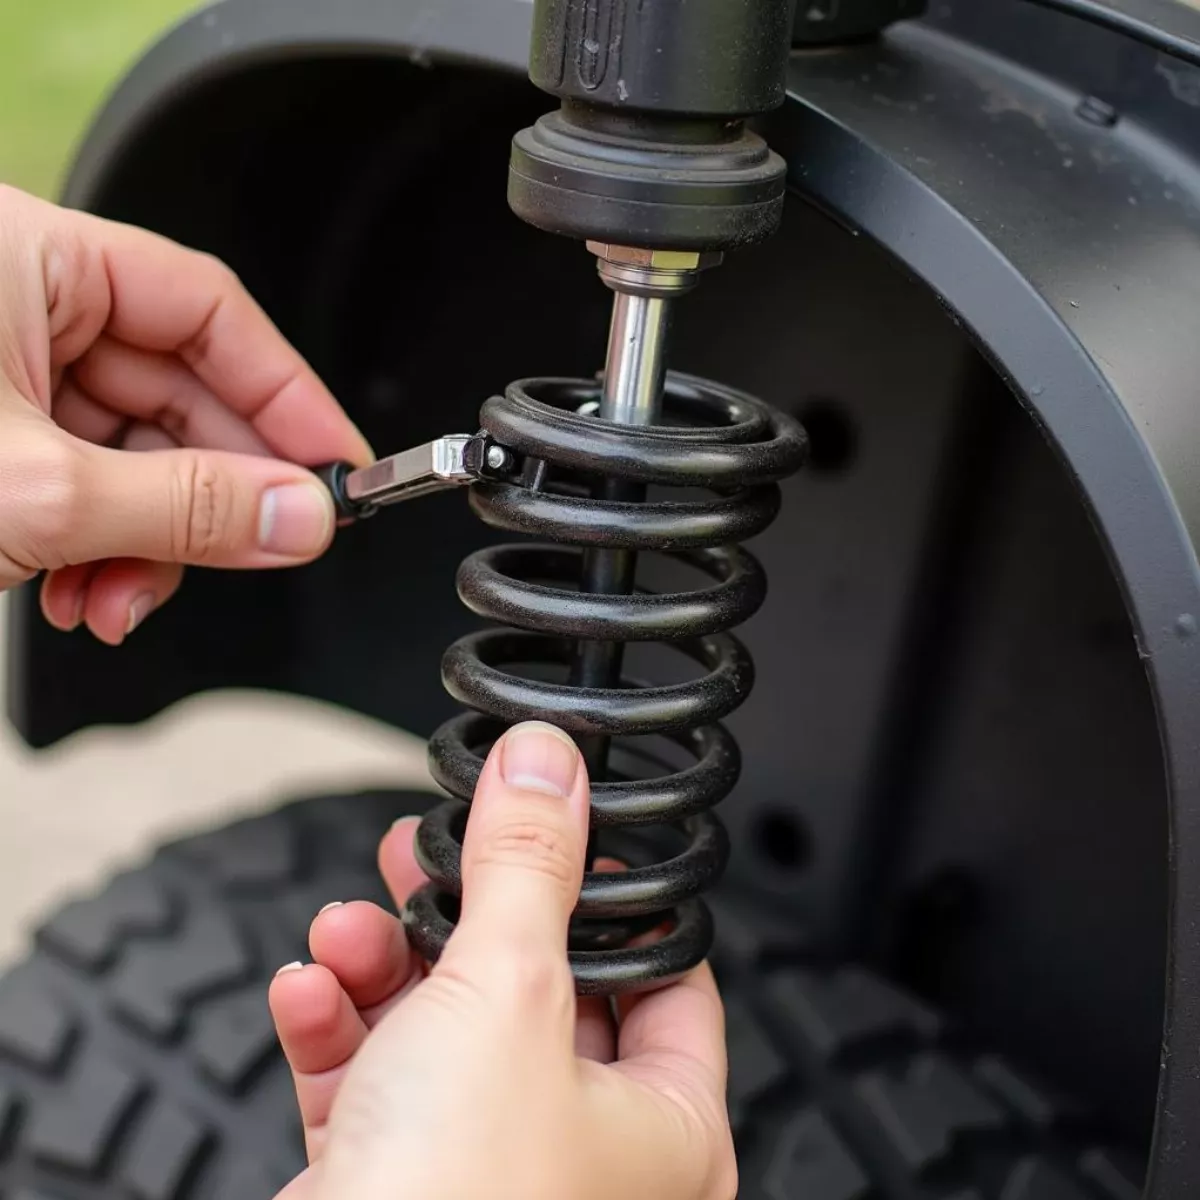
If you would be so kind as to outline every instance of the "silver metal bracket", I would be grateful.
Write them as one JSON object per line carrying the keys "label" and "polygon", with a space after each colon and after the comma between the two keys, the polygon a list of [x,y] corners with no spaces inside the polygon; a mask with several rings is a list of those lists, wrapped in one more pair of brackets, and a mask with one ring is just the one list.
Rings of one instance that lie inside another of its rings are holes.
{"label": "silver metal bracket", "polygon": [[346,472],[341,485],[345,500],[359,518],[370,515],[380,508],[487,479],[502,478],[509,473],[517,458],[512,452],[496,443],[485,433],[451,434],[384,458],[368,467]]}

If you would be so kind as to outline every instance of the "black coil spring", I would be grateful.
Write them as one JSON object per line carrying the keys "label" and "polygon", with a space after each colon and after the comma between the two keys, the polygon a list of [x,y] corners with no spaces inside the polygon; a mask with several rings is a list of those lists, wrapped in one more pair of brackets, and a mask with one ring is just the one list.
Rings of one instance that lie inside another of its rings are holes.
{"label": "black coil spring", "polygon": [[[569,957],[580,994],[614,994],[676,977],[703,960],[712,945],[712,917],[698,896],[716,882],[728,861],[728,836],[711,810],[735,785],[741,764],[736,743],[719,721],[744,701],[753,685],[753,664],[743,645],[727,631],[757,612],[766,594],[765,576],[757,560],[735,543],[764,531],[780,510],[778,481],[800,468],[806,440],[798,424],[753,397],[707,381],[672,373],[666,383],[662,425],[624,426],[586,415],[600,400],[597,382],[551,379],[522,380],[483,406],[481,425],[494,439],[527,459],[521,483],[478,483],[471,488],[472,509],[490,526],[559,543],[508,545],[478,551],[463,562],[458,575],[459,596],[474,613],[510,627],[476,631],[450,647],[443,661],[443,682],[452,696],[473,710],[449,721],[430,740],[430,762],[435,779],[455,798],[428,814],[417,834],[417,856],[433,883],[413,896],[404,914],[411,941],[426,958],[435,962],[454,926],[461,889],[461,852],[466,813],[488,749],[511,723],[547,718],[579,739],[663,735],[687,753],[689,766],[648,778],[613,777],[592,784],[592,827],[671,825],[685,834],[687,848],[668,860],[618,873],[587,872],[573,925]],[[655,686],[625,677],[617,687],[579,687],[525,677],[504,669],[519,664],[570,666],[580,640],[667,643],[702,667],[705,674],[688,682]],[[669,594],[596,595],[577,591],[586,549],[658,552],[687,565],[711,581],[701,589]],[[703,497],[633,502],[596,498],[598,480],[703,489]],[[638,932],[669,925],[669,933],[647,945],[625,945]]]}

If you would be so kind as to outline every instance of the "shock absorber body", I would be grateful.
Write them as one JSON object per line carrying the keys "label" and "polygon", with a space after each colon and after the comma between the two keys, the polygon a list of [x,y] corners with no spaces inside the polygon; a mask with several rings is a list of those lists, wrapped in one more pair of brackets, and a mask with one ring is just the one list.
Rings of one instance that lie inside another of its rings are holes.
{"label": "shock absorber body", "polygon": [[[425,956],[436,959],[453,927],[461,888],[461,841],[469,804],[487,749],[510,723],[549,718],[576,738],[590,768],[593,827],[667,825],[682,835],[683,849],[663,861],[585,878],[568,949],[580,992],[611,994],[674,978],[703,959],[711,944],[713,924],[699,896],[717,880],[729,855],[725,830],[710,809],[733,789],[740,768],[736,743],[719,722],[749,695],[754,669],[745,648],[728,632],[755,612],[766,596],[763,570],[737,543],[765,529],[780,508],[779,481],[800,467],[805,439],[796,423],[753,398],[713,383],[666,372],[671,309],[727,251],[759,241],[778,227],[784,197],[784,165],[744,123],[781,102],[793,7],[785,0],[536,0],[531,78],[562,105],[513,139],[508,200],[517,215],[540,228],[586,241],[615,300],[607,356],[600,381],[539,379],[516,382],[481,411],[483,434],[524,462],[519,476],[476,483],[471,505],[486,524],[540,540],[479,551],[459,571],[459,595],[474,612],[503,626],[470,635],[448,650],[442,671],[446,687],[471,710],[437,731],[429,747],[434,776],[454,798],[431,813],[418,831],[417,854],[432,883],[413,898],[404,914],[411,939]],[[627,676],[623,655],[628,642],[668,644],[699,668],[699,677],[658,687]],[[638,555],[669,555],[702,581],[694,590],[654,595],[637,586]],[[681,767],[638,748],[649,734],[668,739],[687,762]],[[651,489],[689,488],[688,498],[660,499]],[[550,669],[550,680],[517,669],[530,664]],[[639,933],[662,928],[662,936],[630,946]]]}

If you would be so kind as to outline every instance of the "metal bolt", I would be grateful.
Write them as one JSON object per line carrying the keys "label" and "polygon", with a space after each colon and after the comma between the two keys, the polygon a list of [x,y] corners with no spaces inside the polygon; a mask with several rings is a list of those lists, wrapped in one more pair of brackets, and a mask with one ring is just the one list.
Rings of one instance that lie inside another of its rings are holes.
{"label": "metal bolt", "polygon": [[503,447],[496,445],[492,445],[487,449],[486,459],[487,465],[494,470],[500,470],[506,467],[509,462],[509,456],[507,452]]}
{"label": "metal bolt", "polygon": [[1076,115],[1081,119],[1091,124],[1103,127],[1113,127],[1118,121],[1118,112],[1112,105],[1095,96],[1088,95],[1084,97],[1076,107]]}

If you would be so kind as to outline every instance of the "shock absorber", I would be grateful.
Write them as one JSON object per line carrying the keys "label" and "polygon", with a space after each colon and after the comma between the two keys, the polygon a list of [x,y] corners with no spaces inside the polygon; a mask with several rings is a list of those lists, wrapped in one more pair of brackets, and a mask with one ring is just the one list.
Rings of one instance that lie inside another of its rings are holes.
{"label": "shock absorber", "polygon": [[[460,639],[443,658],[443,684],[469,710],[437,731],[429,744],[432,773],[452,798],[425,818],[416,837],[418,859],[432,882],[413,897],[404,915],[411,941],[427,959],[436,960],[454,927],[461,888],[461,849],[468,808],[487,750],[510,724],[534,718],[553,721],[577,740],[591,773],[591,828],[670,826],[682,837],[680,851],[621,873],[587,872],[567,947],[580,994],[612,994],[668,981],[703,961],[712,943],[712,919],[700,896],[718,880],[728,857],[728,836],[712,810],[735,786],[740,764],[736,743],[720,721],[745,700],[753,684],[753,662],[731,631],[760,608],[767,590],[762,568],[738,543],[765,530],[780,509],[778,482],[800,468],[806,443],[798,424],[757,399],[716,383],[666,371],[666,351],[673,307],[726,252],[767,238],[780,223],[785,165],[745,123],[781,102],[792,18],[789,0],[536,0],[530,76],[562,103],[515,137],[508,198],[516,214],[539,228],[585,241],[614,300],[606,363],[599,380],[542,378],[519,381],[482,406],[480,433],[447,437],[359,472],[332,471],[328,479],[347,517],[441,486],[469,483],[472,509],[488,526],[539,539],[477,551],[461,565],[457,589],[465,605],[497,625]],[[661,642],[692,663],[693,679],[658,686],[629,676],[623,658],[628,643]],[[698,582],[688,590],[654,594],[637,583],[640,555],[669,556]],[[645,753],[639,739],[653,735],[673,743],[675,759]]]}

